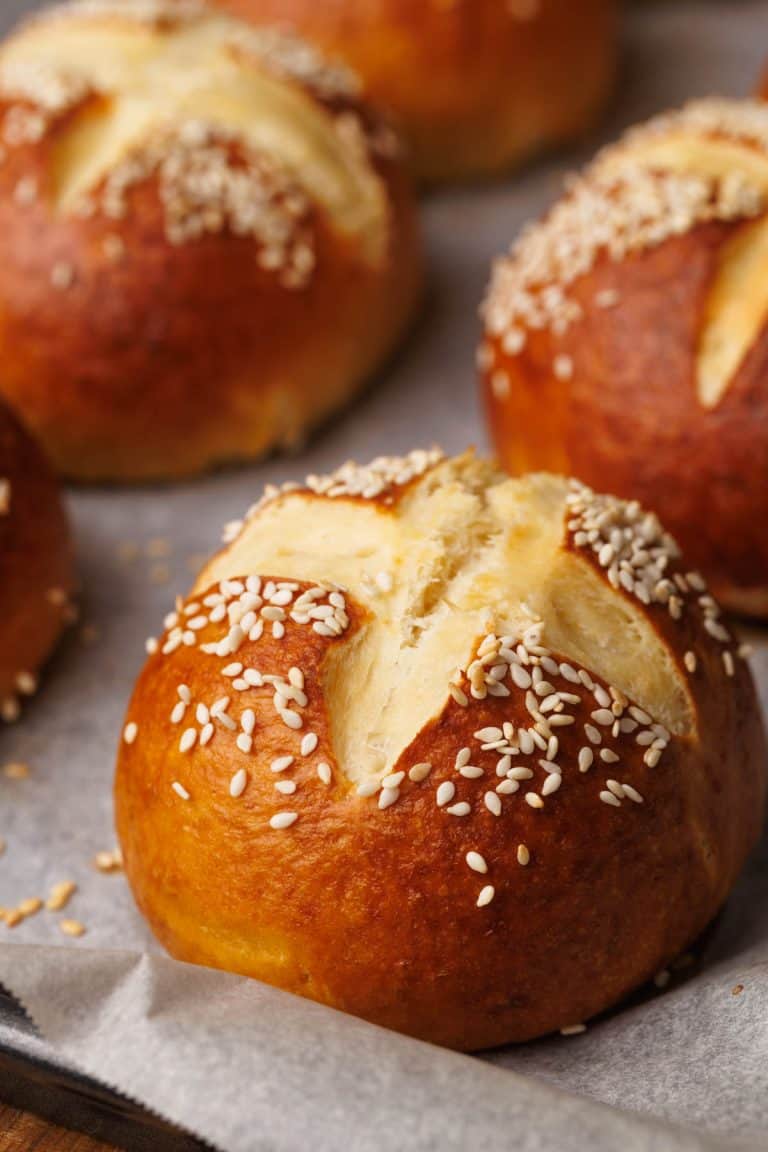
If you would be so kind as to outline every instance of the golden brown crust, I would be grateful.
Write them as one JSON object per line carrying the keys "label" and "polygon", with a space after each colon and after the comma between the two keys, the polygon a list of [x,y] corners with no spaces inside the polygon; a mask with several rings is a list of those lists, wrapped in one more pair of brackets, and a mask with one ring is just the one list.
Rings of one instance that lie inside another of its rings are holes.
{"label": "golden brown crust", "polygon": [[[727,606],[756,615],[768,615],[768,448],[763,431],[768,403],[768,326],[756,310],[754,335],[708,399],[703,382],[708,335],[719,321],[721,330],[709,344],[716,354],[731,343],[738,353],[740,337],[723,310],[741,294],[741,315],[747,315],[752,291],[737,268],[726,283],[723,270],[735,266],[734,245],[743,242],[757,254],[765,219],[765,186],[746,169],[745,183],[733,195],[716,176],[703,177],[695,192],[721,201],[708,220],[711,202],[690,209],[687,200],[676,218],[671,208],[651,224],[661,228],[658,240],[629,245],[626,251],[588,253],[582,272],[569,281],[556,276],[549,284],[563,293],[573,318],[563,319],[562,306],[529,328],[520,306],[518,272],[525,258],[526,240],[498,267],[486,308],[486,334],[479,359],[487,416],[496,452],[505,467],[514,474],[541,468],[578,476],[593,487],[637,499],[658,511],[692,563],[704,570],[715,593]],[[695,159],[678,177],[670,167],[672,191],[701,176]],[[651,180],[653,160],[640,159],[629,180]],[[610,153],[633,163],[631,138]],[[595,186],[602,160],[575,187]],[[738,152],[730,172],[735,187],[740,174]],[[750,147],[765,157],[768,136]],[[586,212],[579,246],[592,225]],[[557,235],[549,220],[538,231]],[[732,117],[739,112],[735,101],[724,110]],[[670,156],[665,156],[658,164],[664,173]],[[744,103],[745,121],[755,106]],[[757,117],[764,133],[768,115]],[[654,131],[663,136],[663,119]]]}
{"label": "golden brown crust", "polygon": [[[150,125],[80,189],[81,170],[118,137],[122,79],[108,97],[96,95],[87,79],[51,111],[23,96],[31,88],[39,102],[48,90],[30,83],[28,58],[57,16],[34,21],[0,56],[0,69],[11,51],[0,122],[4,127],[4,154],[0,169],[0,224],[10,239],[0,274],[0,342],[5,368],[0,388],[37,432],[58,469],[74,478],[128,480],[178,476],[297,442],[348,398],[392,350],[413,316],[421,288],[420,240],[415,205],[390,134],[340,81],[336,89],[314,60],[286,75],[287,48],[278,51],[235,21],[214,27],[232,66],[224,75],[238,112],[232,124],[211,95],[194,95],[164,117],[159,106]],[[277,153],[249,137],[238,118],[251,110],[256,135],[265,116],[280,142]],[[150,33],[181,77],[187,65],[173,56],[175,27],[161,26]],[[279,151],[313,147],[319,130],[328,139],[293,169]],[[111,48],[136,30],[113,19],[106,22]],[[58,16],[69,27],[90,27],[96,18]],[[96,140],[74,156],[90,120]],[[78,186],[78,196],[61,203],[62,187]],[[254,76],[267,85],[261,95],[246,88]],[[53,80],[62,84],[69,47]],[[45,82],[51,87],[51,65],[43,58]]]}
{"label": "golden brown crust", "polygon": [[520,0],[516,3],[488,0],[343,0],[320,4],[297,0],[220,0],[221,5],[240,17],[260,22],[275,20],[289,23],[334,56],[348,62],[363,78],[369,96],[392,113],[410,144],[414,170],[421,179],[432,182],[490,174],[506,169],[540,148],[577,136],[588,129],[611,88],[615,69],[617,9],[612,0]]}
{"label": "golden brown crust", "polygon": [[72,617],[72,595],[74,588],[73,561],[67,522],[54,478],[35,444],[4,406],[0,406],[0,593],[3,603],[3,629],[0,650],[0,719],[11,721],[18,716],[21,699],[37,690],[37,673],[48,657],[64,626]]}
{"label": "golden brown crust", "polygon": [[[511,638],[479,637],[468,668],[445,684],[444,700],[379,779],[356,781],[353,764],[335,759],[328,674],[332,662],[355,660],[361,634],[376,623],[376,599],[364,605],[347,593],[305,582],[247,578],[199,588],[173,618],[141,675],[127,713],[116,778],[117,823],[128,877],[140,907],[165,946],[178,958],[238,971],[430,1041],[470,1050],[529,1038],[588,1018],[620,1000],[693,941],[723,902],[760,828],[765,786],[765,740],[749,671],[700,577],[689,573],[654,523],[572,487],[559,552],[636,611],[669,657],[691,707],[687,733],[673,734],[605,681],[546,645],[547,628],[530,621]],[[612,558],[581,540],[594,515],[646,542],[647,555],[634,551],[636,586],[611,591]],[[405,514],[378,495],[378,514],[392,521]],[[316,519],[334,497],[306,495]],[[280,687],[265,674],[291,684],[300,697],[278,699]],[[327,636],[317,633],[331,602],[336,623]],[[544,748],[528,747],[534,717]],[[305,618],[308,603],[322,606],[316,618]],[[289,728],[280,708],[298,715]]]}

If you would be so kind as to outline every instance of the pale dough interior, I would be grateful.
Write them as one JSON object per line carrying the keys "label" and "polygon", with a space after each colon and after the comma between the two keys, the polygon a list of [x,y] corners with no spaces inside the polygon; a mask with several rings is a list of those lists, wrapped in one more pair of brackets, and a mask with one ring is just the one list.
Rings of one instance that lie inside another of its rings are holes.
{"label": "pale dough interior", "polygon": [[425,724],[441,713],[448,697],[449,680],[456,667],[467,667],[482,636],[530,626],[532,615],[544,621],[543,641],[550,649],[602,676],[678,734],[692,731],[692,706],[674,658],[648,622],[640,605],[613,590],[586,560],[564,546],[567,481],[543,474],[509,480],[487,463],[468,455],[441,464],[416,483],[394,509],[345,498],[331,499],[304,492],[283,496],[264,507],[247,525],[235,543],[212,560],[197,580],[197,592],[225,578],[257,573],[309,581],[331,581],[345,587],[372,615],[357,634],[333,646],[325,667],[325,690],[336,758],[353,781],[386,773]]}
{"label": "pale dough interior", "polygon": [[[699,402],[704,408],[713,409],[720,403],[737,371],[768,319],[768,220],[761,217],[754,222],[746,222],[720,251],[717,271],[710,289],[699,339],[696,367],[696,383]],[[607,155],[607,163],[601,164],[603,171],[618,170],[626,163],[639,164],[656,170],[721,179],[725,177],[741,176],[768,199],[768,156],[749,145],[727,140],[700,138],[676,131],[657,138],[644,139]]]}

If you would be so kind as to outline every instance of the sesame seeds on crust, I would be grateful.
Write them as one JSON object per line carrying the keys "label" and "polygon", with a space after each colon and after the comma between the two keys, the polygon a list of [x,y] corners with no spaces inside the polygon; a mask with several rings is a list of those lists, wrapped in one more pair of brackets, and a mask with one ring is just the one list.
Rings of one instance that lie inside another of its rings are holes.
{"label": "sesame seeds on crust", "polygon": [[100,213],[112,220],[122,220],[128,212],[130,190],[155,175],[164,212],[166,236],[171,244],[180,245],[228,229],[233,235],[252,238],[260,246],[259,263],[265,271],[278,271],[284,286],[303,287],[314,270],[315,257],[308,199],[287,170],[274,160],[244,145],[238,134],[193,119],[171,127],[152,142],[131,154],[108,173],[104,183],[86,201],[83,214]]}
{"label": "sesame seeds on crust", "polygon": [[[91,87],[84,78],[46,61],[16,60],[0,61],[0,101],[12,105],[6,113],[2,131],[4,143],[11,146],[40,139],[51,120],[68,112],[88,96]],[[24,131],[20,117],[24,112],[28,122]],[[37,117],[38,130],[33,130],[33,117]]]}
{"label": "sesame seeds on crust", "polygon": [[[736,657],[743,657],[740,647],[723,620],[719,603],[709,594],[705,578],[697,571],[679,571],[680,552],[673,538],[665,532],[655,514],[645,511],[637,501],[626,501],[610,496],[597,494],[580,482],[571,480],[566,500],[567,536],[571,546],[592,556],[612,587],[634,597],[645,606],[658,605],[665,608],[671,620],[681,621],[685,613],[694,615],[709,638],[724,646],[722,661],[727,676],[734,676]],[[698,657],[694,651],[686,650],[680,662],[690,676],[694,675],[698,667]]]}
{"label": "sesame seeds on crust", "polygon": [[[483,819],[509,817],[520,805],[539,813],[589,771],[596,802],[631,810],[645,799],[630,778],[628,761],[640,751],[646,768],[656,767],[673,736],[615,689],[601,683],[586,670],[558,658],[543,642],[543,622],[533,619],[523,630],[484,636],[467,668],[458,670],[452,681],[463,689],[465,705],[452,700],[446,683],[446,708],[466,710],[495,697],[509,699],[510,719],[477,728],[467,745],[457,748],[449,764],[408,763],[347,789],[350,800],[374,806],[383,820],[399,810],[408,794],[432,793],[435,810],[467,827],[464,855],[470,872],[486,874],[489,880],[472,898],[480,910],[490,905],[505,877],[494,874],[494,859],[482,844]],[[183,757],[197,757],[211,740],[232,742],[232,756],[222,790],[232,803],[242,803],[251,779],[260,774],[272,781],[276,805],[266,818],[269,832],[285,834],[302,820],[302,791],[317,784],[327,787],[333,776],[328,752],[316,733],[305,730],[304,713],[311,693],[322,689],[302,667],[268,668],[258,661],[258,647],[267,627],[284,626],[271,635],[282,643],[287,627],[311,627],[326,642],[342,637],[351,622],[343,589],[317,586],[302,589],[296,582],[254,577],[223,582],[198,599],[179,605],[166,621],[167,630],[155,658],[167,659],[181,647],[195,647],[203,634],[200,651],[220,664],[221,688],[202,700],[191,684],[179,683],[168,705],[168,732]],[[258,741],[268,700],[285,728],[280,755],[262,763]],[[195,804],[195,790],[175,767],[170,789],[181,802]],[[130,719],[126,725],[125,756],[141,744],[142,730]],[[515,847],[519,867],[530,868],[537,846],[526,843]],[[595,730],[601,756],[593,756],[588,729]],[[563,750],[564,740],[581,745],[578,756]],[[211,639],[209,625],[218,625],[217,638]],[[311,772],[296,776],[304,761]],[[283,807],[286,795],[292,797],[290,810]],[[433,783],[436,768],[443,778]]]}
{"label": "sesame seeds on crust", "polygon": [[362,85],[356,73],[341,63],[330,61],[311,44],[298,38],[283,28],[274,26],[254,27],[235,25],[227,40],[231,47],[246,57],[251,58],[266,70],[284,78],[297,81],[308,87],[322,98],[330,100],[354,100],[361,95]]}
{"label": "sesame seeds on crust", "polygon": [[[718,138],[768,152],[768,106],[755,101],[704,100],[691,103],[678,112],[670,112],[630,131],[616,144],[605,149],[581,175],[571,178],[565,195],[544,220],[526,228],[508,256],[497,262],[483,310],[489,338],[498,338],[508,356],[521,354],[531,331],[546,330],[559,339],[581,317],[582,309],[571,290],[574,283],[593,269],[600,258],[619,263],[630,254],[651,248],[711,221],[729,222],[756,217],[765,210],[765,190],[735,168],[718,174],[664,170],[632,155],[634,146],[675,131],[703,140]],[[616,306],[614,295],[595,302],[602,309]]]}
{"label": "sesame seeds on crust", "polygon": [[[287,482],[281,486],[267,485],[262,498],[249,509],[244,519],[230,522],[225,526],[223,537],[225,543],[231,543],[239,534],[247,521],[253,518],[267,504],[285,495],[304,492],[332,499],[348,499],[377,500],[392,506],[407,486],[440,463],[445,457],[441,449],[435,447],[429,450],[417,449],[402,457],[390,456],[378,457],[365,466],[350,460],[332,473],[324,475],[310,474],[303,483]],[[381,573],[382,587],[388,582],[388,574]]]}

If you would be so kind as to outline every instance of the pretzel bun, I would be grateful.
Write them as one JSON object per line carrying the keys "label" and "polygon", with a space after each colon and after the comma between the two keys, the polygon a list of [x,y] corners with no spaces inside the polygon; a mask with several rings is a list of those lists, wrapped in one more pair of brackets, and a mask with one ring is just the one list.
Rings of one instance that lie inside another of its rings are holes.
{"label": "pretzel bun", "polygon": [[582,134],[592,123],[612,88],[616,63],[617,7],[615,0],[324,0],[220,0],[232,13],[257,21],[279,20],[287,22],[359,71],[371,98],[389,110],[410,144],[414,171],[424,181],[440,181],[494,173],[510,167],[537,150]]}
{"label": "pretzel bun", "polygon": [[[180,959],[236,971],[424,1039],[468,1050],[525,1039],[592,1017],[652,976],[697,936],[722,904],[760,828],[765,787],[765,744],[750,673],[718,608],[651,514],[555,476],[510,479],[470,454],[454,459],[418,452],[268,493],[200,575],[190,597],[168,619],[130,700],[117,768],[116,812],[126,871],[138,904],[163,944]],[[611,546],[635,584],[613,588],[604,550]]]}
{"label": "pretzel bun", "polygon": [[479,358],[492,436],[501,461],[513,474],[540,468],[576,475],[590,485],[635,498],[658,510],[692,562],[702,568],[723,603],[746,614],[768,615],[768,240],[768,107],[754,101],[706,100],[654,119],[599,155],[542,222],[529,229],[495,269],[484,311],[486,331]]}
{"label": "pretzel bun", "polygon": [[77,479],[122,481],[177,476],[294,443],[348,399],[393,348],[414,314],[421,283],[420,243],[413,199],[392,132],[359,101],[356,80],[344,69],[330,66],[311,48],[274,29],[253,29],[190,0],[83,0],[50,10],[25,25],[0,49],[0,223],[4,239],[0,281],[1,388],[40,436],[58,469]]}
{"label": "pretzel bun", "polygon": [[0,596],[3,606],[3,619],[0,637],[0,721],[11,722],[17,719],[22,699],[37,691],[39,670],[51,652],[65,625],[73,616],[74,571],[67,520],[55,480],[36,445],[4,405],[0,405]]}

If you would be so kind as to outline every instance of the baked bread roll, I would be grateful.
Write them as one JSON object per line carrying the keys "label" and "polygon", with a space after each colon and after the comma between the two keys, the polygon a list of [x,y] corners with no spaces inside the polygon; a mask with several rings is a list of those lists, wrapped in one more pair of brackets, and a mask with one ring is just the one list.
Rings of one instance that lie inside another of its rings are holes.
{"label": "baked bread roll", "polygon": [[294,444],[349,398],[393,348],[413,316],[421,281],[420,243],[412,195],[392,132],[359,102],[356,81],[346,70],[329,66],[313,49],[274,29],[252,29],[190,0],[82,0],[47,11],[21,28],[0,50],[0,223],[5,238],[0,276],[0,387],[38,433],[60,471],[83,480],[133,480],[186,475],[215,464]]}
{"label": "baked bread roll", "polygon": [[443,460],[438,452],[415,452],[269,492],[201,573],[189,598],[168,618],[128,706],[116,777],[116,818],[127,874],[140,907],[163,944],[180,959],[236,971],[430,1041],[469,1050],[525,1039],[593,1017],[648,979],[696,937],[720,907],[760,830],[765,786],[765,744],[750,674],[719,608],[650,513],[556,476],[511,479],[471,455]]}
{"label": "baked bread roll", "polygon": [[11,722],[17,719],[23,699],[34,694],[38,684],[38,672],[51,652],[65,625],[73,616],[74,571],[67,520],[54,478],[35,444],[4,405],[0,405],[0,596],[3,606],[3,618],[0,636],[0,721]]}
{"label": "baked bread roll", "polygon": [[390,111],[410,144],[413,168],[422,180],[433,182],[495,173],[508,168],[540,149],[581,135],[592,123],[611,90],[615,72],[617,33],[617,5],[614,0],[324,0],[219,0],[230,11],[255,21],[284,20],[359,71],[369,96]]}
{"label": "baked bread roll", "polygon": [[538,468],[576,475],[592,486],[637,499],[657,510],[692,562],[703,570],[721,601],[743,613],[768,614],[768,106],[752,101],[704,100],[652,120],[601,153],[542,222],[525,231],[509,255],[497,263],[484,309],[485,335],[479,357],[493,442],[504,465],[515,474]]}

